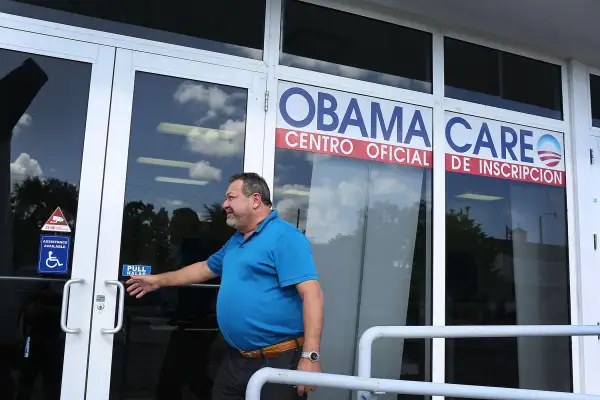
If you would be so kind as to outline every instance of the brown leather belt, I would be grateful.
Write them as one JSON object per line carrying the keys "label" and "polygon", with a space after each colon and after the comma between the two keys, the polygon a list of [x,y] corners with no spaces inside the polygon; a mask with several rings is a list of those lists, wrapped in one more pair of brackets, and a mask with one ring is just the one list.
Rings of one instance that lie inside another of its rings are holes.
{"label": "brown leather belt", "polygon": [[293,339],[275,344],[261,349],[249,351],[240,351],[243,357],[248,358],[276,358],[283,352],[294,350],[299,350],[304,343],[304,338],[302,337],[297,339]]}

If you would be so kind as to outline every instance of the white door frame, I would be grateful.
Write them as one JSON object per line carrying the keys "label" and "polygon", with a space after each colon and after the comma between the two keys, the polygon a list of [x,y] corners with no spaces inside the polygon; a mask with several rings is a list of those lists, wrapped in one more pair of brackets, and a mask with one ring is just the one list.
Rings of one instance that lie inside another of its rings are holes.
{"label": "white door frame", "polygon": [[102,333],[103,329],[114,328],[116,311],[123,313],[122,304],[116,307],[118,285],[107,285],[105,281],[115,281],[119,279],[119,265],[123,210],[124,206],[130,130],[135,78],[135,72],[140,71],[244,88],[248,90],[244,170],[262,173],[264,132],[266,74],[206,63],[202,63],[122,49],[117,49],[114,77],[104,183],[98,249],[96,279],[94,291],[94,299],[98,295],[105,295],[105,308],[99,310],[94,306],[92,319],[87,400],[105,400],[109,399],[113,346],[113,334]]}
{"label": "white door frame", "polygon": [[[84,281],[71,284],[61,311],[67,314],[66,326],[79,332],[66,334],[61,396],[61,400],[79,400],[84,398],[87,369],[89,338],[91,318],[90,312],[95,269],[101,195],[101,187],[105,158],[105,150],[107,139],[109,111],[115,48],[0,27],[0,48],[30,54],[46,56],[91,64],[91,74],[79,191],[75,237],[73,237],[73,264],[71,270],[71,279]],[[64,151],[69,151],[69,145],[65,143]]]}

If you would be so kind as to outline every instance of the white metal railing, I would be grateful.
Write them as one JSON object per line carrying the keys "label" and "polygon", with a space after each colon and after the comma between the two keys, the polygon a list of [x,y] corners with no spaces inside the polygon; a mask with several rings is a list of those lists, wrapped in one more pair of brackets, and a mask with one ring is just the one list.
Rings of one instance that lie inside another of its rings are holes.
{"label": "white metal railing", "polygon": [[246,394],[246,400],[260,400],[260,391],[266,382],[295,385],[310,385],[339,388],[359,391],[359,400],[374,400],[377,393],[393,393],[471,398],[477,399],[518,400],[522,399],[591,400],[600,400],[600,396],[559,392],[463,385],[370,378],[371,370],[371,351],[373,342],[379,338],[399,338],[406,339],[498,337],[557,336],[600,336],[600,326],[595,325],[585,326],[563,325],[518,325],[514,326],[446,326],[442,327],[428,326],[378,326],[367,329],[360,338],[358,354],[358,377],[323,373],[316,373],[270,368],[264,368],[256,372],[249,381]]}
{"label": "white metal railing", "polygon": [[600,396],[557,392],[489,387],[433,383],[429,382],[407,381],[386,379],[364,378],[353,376],[339,375],[324,373],[315,373],[291,370],[277,369],[266,367],[256,372],[251,378],[248,384],[246,394],[246,400],[259,400],[262,387],[266,382],[294,385],[314,385],[318,387],[324,387],[339,388],[351,390],[362,390],[405,394],[439,396],[447,396],[478,399],[515,400],[600,400]]}
{"label": "white metal railing", "polygon": [[[368,329],[360,336],[358,352],[358,376],[366,378],[371,376],[372,344],[377,338],[422,339],[437,338],[482,338],[505,337],[531,337],[568,336],[600,336],[600,326],[594,325],[503,325],[501,326],[376,326]],[[376,400],[376,392],[359,391],[358,400]]]}

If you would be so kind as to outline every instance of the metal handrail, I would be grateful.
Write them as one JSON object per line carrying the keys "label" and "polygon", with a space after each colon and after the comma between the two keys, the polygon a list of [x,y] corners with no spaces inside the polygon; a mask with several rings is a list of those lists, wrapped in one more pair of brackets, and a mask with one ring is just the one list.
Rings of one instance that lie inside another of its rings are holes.
{"label": "metal handrail", "polygon": [[[367,378],[371,376],[372,343],[379,338],[425,339],[434,338],[482,338],[505,337],[535,337],[564,336],[600,336],[600,325],[514,325],[510,326],[504,325],[500,326],[377,326],[367,329],[361,336],[358,349],[358,377]],[[360,391],[357,399],[364,400],[376,400],[375,393]]]}
{"label": "metal handrail", "polygon": [[359,399],[364,400],[375,399],[374,394],[388,392],[406,394],[504,400],[538,399],[575,400],[600,400],[600,396],[560,392],[478,386],[370,378],[371,370],[371,351],[373,342],[378,338],[389,337],[406,339],[453,338],[461,338],[555,336],[600,336],[600,325],[515,325],[512,326],[378,326],[367,329],[360,338],[358,357],[358,377],[351,376],[321,373],[312,373],[281,369],[263,368],[252,375],[247,387],[246,400],[259,400],[262,387],[267,382],[296,385],[313,385],[323,387],[339,388],[359,391]]}
{"label": "metal handrail", "polygon": [[462,398],[508,400],[600,400],[600,396],[559,392],[519,389],[462,385],[453,384],[369,378],[323,373],[318,373],[281,369],[267,367],[261,369],[254,373],[249,381],[246,392],[245,400],[260,400],[261,387],[267,382],[292,385],[312,385],[320,387],[340,388],[350,390],[360,390],[419,395],[455,397]]}

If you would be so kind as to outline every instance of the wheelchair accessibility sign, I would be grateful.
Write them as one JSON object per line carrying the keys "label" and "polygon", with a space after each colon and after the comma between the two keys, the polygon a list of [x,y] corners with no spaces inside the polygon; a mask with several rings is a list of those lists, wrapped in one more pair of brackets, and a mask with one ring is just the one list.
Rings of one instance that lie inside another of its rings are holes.
{"label": "wheelchair accessibility sign", "polygon": [[45,235],[41,235],[40,240],[40,248],[38,260],[38,273],[43,274],[68,274],[68,265],[70,245],[70,237],[66,236]]}

